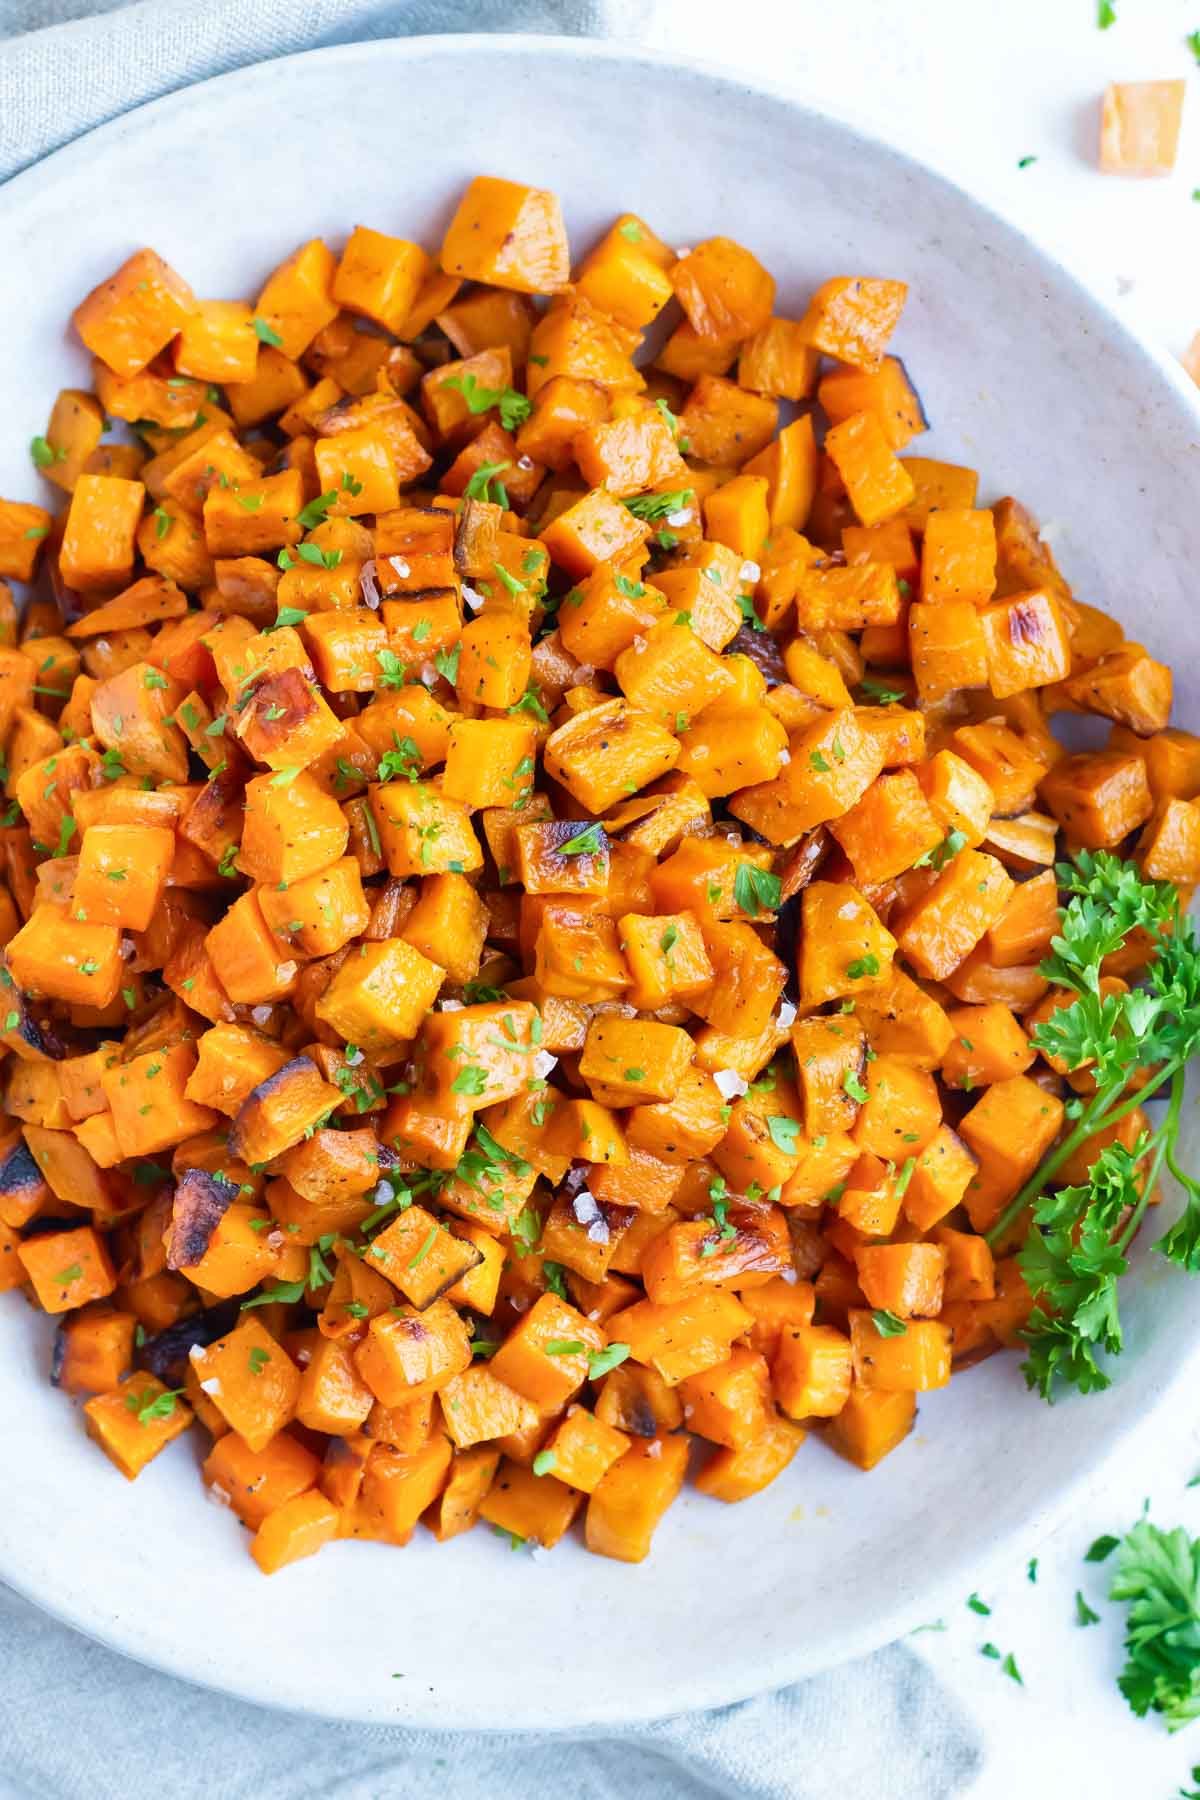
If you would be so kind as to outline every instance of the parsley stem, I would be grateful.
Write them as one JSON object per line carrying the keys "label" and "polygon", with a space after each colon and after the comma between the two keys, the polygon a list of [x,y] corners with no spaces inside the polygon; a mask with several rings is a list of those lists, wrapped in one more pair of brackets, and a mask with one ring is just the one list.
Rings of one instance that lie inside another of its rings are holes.
{"label": "parsley stem", "polygon": [[986,1234],[986,1241],[993,1246],[1002,1239],[1027,1207],[1040,1196],[1054,1174],[1080,1145],[1102,1128],[1115,1123],[1139,1106],[1167,1081],[1179,1074],[1182,1066],[1177,1058],[1165,1063],[1153,1078],[1137,1091],[1125,1094],[1126,1077],[1100,1091],[1085,1109],[1072,1132],[1051,1151],[1018,1194],[1009,1204]]}
{"label": "parsley stem", "polygon": [[[1149,1202],[1154,1186],[1158,1179],[1168,1147],[1171,1128],[1169,1120],[1154,1153],[1153,1163],[1143,1173],[1140,1195],[1127,1223],[1116,1242],[1116,1248],[1123,1255],[1132,1241],[1141,1223]],[[1172,1095],[1172,1109],[1175,1103]]]}

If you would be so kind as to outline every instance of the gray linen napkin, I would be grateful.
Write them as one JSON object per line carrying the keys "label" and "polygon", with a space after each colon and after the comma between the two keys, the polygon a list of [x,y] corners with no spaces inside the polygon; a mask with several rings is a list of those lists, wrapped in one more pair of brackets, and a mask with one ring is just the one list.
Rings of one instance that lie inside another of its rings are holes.
{"label": "gray linen napkin", "polygon": [[[351,1727],[272,1714],[145,1670],[45,1617],[0,1587],[0,1794],[7,1800],[130,1800],[166,1793],[183,1800],[218,1792],[232,1800],[379,1800],[395,1794],[414,1800],[535,1800],[555,1794],[576,1800],[695,1800],[702,1794],[748,1800],[827,1800],[833,1793],[885,1793],[888,1800],[944,1800],[961,1793],[981,1761],[977,1734],[918,1658],[896,1646],[826,1676],[711,1713],[676,1716],[652,1725],[564,1738]],[[128,108],[205,78],[291,51],[362,39],[462,30],[539,31],[636,39],[653,0],[241,0],[0,0],[0,181]]]}

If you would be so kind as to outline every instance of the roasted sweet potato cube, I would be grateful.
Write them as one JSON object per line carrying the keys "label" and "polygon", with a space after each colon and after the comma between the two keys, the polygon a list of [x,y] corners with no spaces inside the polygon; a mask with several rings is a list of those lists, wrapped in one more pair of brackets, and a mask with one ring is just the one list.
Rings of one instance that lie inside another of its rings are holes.
{"label": "roasted sweet potato cube", "polygon": [[1103,97],[1100,126],[1099,164],[1103,173],[1144,177],[1167,176],[1175,164],[1186,89],[1183,80],[1109,83]]}
{"label": "roasted sweet potato cube", "polygon": [[257,1318],[244,1316],[232,1331],[208,1345],[197,1345],[189,1357],[204,1392],[251,1451],[261,1452],[294,1416],[301,1382],[300,1370]]}
{"label": "roasted sweet potato cube", "polygon": [[59,1324],[52,1366],[52,1381],[66,1393],[90,1395],[109,1392],[117,1388],[131,1369],[137,1320],[132,1315],[97,1301],[74,1312]]}
{"label": "roasted sweet potato cube", "polygon": [[464,874],[482,866],[482,852],[465,807],[427,782],[393,782],[370,789],[369,802],[387,866],[392,875],[429,875],[450,871]]}
{"label": "roasted sweet potato cube", "polygon": [[341,745],[345,730],[325,700],[317,693],[299,669],[286,668],[259,681],[237,715],[236,735],[254,758],[280,773],[279,785],[286,785],[292,771],[305,768]]}
{"label": "roasted sweet potato cube", "polygon": [[[202,938],[203,958],[199,958],[193,944],[178,966],[187,965],[186,981],[198,983],[196,988],[184,989],[190,1001],[211,1018],[225,1017],[220,1005],[221,994],[234,1003],[254,1006],[281,999],[294,990],[298,964],[281,954],[281,946],[266,924],[254,890],[241,894],[224,915]],[[202,979],[206,988],[214,977],[217,991],[211,995],[212,1007],[199,985]],[[173,976],[178,969],[174,957],[165,971]],[[200,960],[200,971],[193,965]]]}
{"label": "roasted sweet potato cube", "polygon": [[734,1346],[727,1360],[681,1382],[678,1388],[689,1430],[732,1449],[742,1449],[762,1435],[773,1413],[770,1373],[766,1359],[756,1351],[744,1346]]}
{"label": "roasted sweet potato cube", "polygon": [[825,1429],[825,1440],[832,1449],[859,1468],[868,1471],[900,1444],[911,1430],[916,1418],[916,1400],[914,1391],[875,1389],[856,1382],[841,1412]]}
{"label": "roasted sweet potato cube", "polygon": [[262,1080],[243,1100],[234,1118],[229,1140],[231,1153],[251,1164],[269,1162],[295,1144],[341,1102],[340,1091],[324,1080],[313,1062],[300,1055]]}
{"label": "roasted sweet potato cube", "polygon": [[181,689],[149,661],[138,661],[99,683],[91,698],[91,725],[102,748],[116,753],[127,773],[173,783],[186,783],[188,770],[188,745],[174,718],[174,710],[184,696]]}
{"label": "roasted sweet potato cube", "polygon": [[69,1311],[112,1294],[116,1286],[116,1274],[105,1240],[90,1226],[28,1238],[19,1245],[17,1254],[38,1302],[46,1312],[54,1314]]}
{"label": "roasted sweet potato cube", "polygon": [[801,897],[802,931],[799,960],[800,993],[804,1005],[818,1005],[825,1001],[871,989],[888,976],[897,942],[862,895],[848,883],[813,881],[804,889]]}
{"label": "roasted sweet potato cube", "polygon": [[1056,1137],[1063,1118],[1063,1102],[1026,1075],[1018,1075],[989,1086],[960,1123],[958,1131],[979,1164],[962,1197],[975,1231],[986,1231],[1035,1167]]}
{"label": "roasted sweet potato cube", "polygon": [[603,1350],[607,1341],[605,1333],[575,1308],[548,1292],[520,1319],[490,1363],[491,1373],[543,1410],[562,1406],[574,1396],[587,1377],[589,1353]]}
{"label": "roasted sweet potato cube", "polygon": [[345,853],[348,840],[348,824],[335,798],[325,792],[308,772],[303,770],[287,781],[271,775],[256,776],[246,786],[245,821],[237,862],[243,873],[266,886],[299,882],[338,861]]}
{"label": "roasted sweet potato cube", "polygon": [[[950,1380],[951,1336],[949,1328],[939,1321],[928,1319],[910,1320],[903,1335],[885,1336],[880,1332],[871,1312],[851,1309],[849,1316],[850,1336],[856,1380],[865,1388],[907,1392],[921,1392],[945,1386]],[[898,1246],[911,1249],[918,1246]]]}
{"label": "roasted sweet potato cube", "polygon": [[438,1390],[469,1365],[472,1357],[466,1323],[449,1301],[436,1299],[423,1313],[404,1305],[372,1319],[366,1336],[354,1354],[359,1373],[384,1406],[395,1406]]}
{"label": "roasted sweet potato cube", "polygon": [[175,1393],[170,1391],[152,1374],[136,1373],[128,1377],[116,1390],[91,1398],[83,1407],[87,1432],[126,1478],[132,1481],[165,1446],[189,1427],[194,1417],[191,1408]]}
{"label": "roasted sweet potato cube", "polygon": [[[987,651],[988,681],[994,696],[1002,698],[1064,679],[1070,672],[1071,653],[1066,621],[1053,594],[1033,591],[1014,595],[983,607],[979,617]],[[990,514],[977,515],[990,519]]]}
{"label": "roasted sweet potato cube", "polygon": [[692,1060],[693,1048],[689,1035],[678,1028],[649,1021],[603,1017],[592,1020],[579,1064],[579,1072],[597,1101],[617,1107],[670,1099],[676,1092]]}
{"label": "roasted sweet potato cube", "polygon": [[103,1071],[100,1080],[110,1107],[117,1140],[123,1156],[149,1156],[217,1124],[217,1114],[187,1098],[185,1088],[196,1063],[196,1048],[191,1042],[182,1041],[160,1048],[151,1049]]}
{"label": "roasted sweet potato cube", "polygon": [[74,906],[90,923],[114,925],[137,931],[145,931],[158,908],[176,847],[173,831],[151,826],[95,824],[84,832],[74,886]]}
{"label": "roasted sweet potato cube", "polygon": [[75,1005],[105,1008],[116,998],[125,968],[120,956],[120,932],[116,926],[73,921],[58,905],[36,905],[27,921],[6,945],[7,964],[14,981],[26,993],[38,994]]}
{"label": "roasted sweet potato cube", "polygon": [[560,512],[540,530],[541,540],[553,561],[574,580],[589,575],[599,564],[610,561],[621,561],[637,550],[650,534],[648,525],[634,516],[615,498],[602,489],[595,489]]}
{"label": "roasted sweet potato cube", "polygon": [[248,1528],[255,1531],[270,1514],[315,1485],[322,1466],[316,1456],[292,1434],[282,1431],[260,1451],[252,1451],[238,1433],[229,1430],[216,1441],[203,1465],[204,1478],[214,1498],[230,1507]]}
{"label": "roasted sweet potato cube", "polygon": [[625,1453],[631,1443],[628,1434],[602,1421],[582,1406],[571,1405],[547,1442],[543,1454],[547,1470],[559,1481],[584,1493],[591,1494],[612,1465]]}
{"label": "roasted sweet potato cube", "polygon": [[139,481],[94,474],[81,474],[74,487],[59,555],[59,565],[64,582],[83,593],[115,589],[128,584],[132,574],[136,550],[136,534],[146,490]]}
{"label": "roasted sweet potato cube", "polygon": [[[919,399],[908,380],[903,364],[897,358],[885,356],[873,373],[850,366],[837,368],[822,377],[817,392],[819,403],[828,418],[836,424],[856,413],[867,411],[876,414],[891,448],[899,451],[916,435],[927,428]],[[803,342],[805,329],[802,324],[797,329]]]}
{"label": "roasted sweet potato cube", "polygon": [[588,1548],[596,1553],[629,1562],[640,1562],[648,1555],[654,1531],[683,1486],[689,1450],[684,1436],[661,1436],[650,1440],[634,1439],[626,1453],[612,1465],[589,1497],[585,1527]]}
{"label": "roasted sweet potato cube", "polygon": [[907,286],[903,282],[862,277],[837,277],[823,283],[816,291],[800,325],[806,341],[823,354],[871,373],[880,367],[888,340],[895,328],[907,296]]}
{"label": "roasted sweet potato cube", "polygon": [[439,1400],[446,1429],[459,1451],[483,1442],[537,1429],[541,1421],[538,1409],[496,1377],[493,1371],[485,1365],[476,1365],[455,1376],[440,1392]]}
{"label": "roasted sweet potato cube", "polygon": [[1041,799],[1072,842],[1090,849],[1115,848],[1128,834],[1149,819],[1154,808],[1143,759],[1120,751],[1095,751],[1064,757],[1044,778],[1040,789]]}
{"label": "roasted sweet potato cube", "polygon": [[939,981],[952,973],[1001,916],[1014,888],[1010,876],[993,856],[966,849],[953,858],[930,888],[892,918],[897,943],[921,974]]}
{"label": "roasted sweet potato cube", "polygon": [[1102,715],[1144,737],[1161,730],[1168,724],[1174,684],[1170,667],[1150,657],[1139,645],[1126,645],[1100,656],[1097,661],[1061,682],[1052,692],[1055,705]]}
{"label": "roasted sweet potato cube", "polygon": [[381,1050],[415,1037],[442,984],[445,972],[402,939],[390,939],[360,946],[360,952],[347,959],[316,1005],[316,1016],[337,1031],[344,1040],[368,1051]]}
{"label": "roasted sweet potato cube", "polygon": [[424,1207],[416,1204],[406,1209],[373,1239],[369,1252],[372,1266],[380,1270],[419,1312],[428,1307],[482,1260],[482,1254],[472,1243],[449,1232]]}
{"label": "roasted sweet potato cube", "polygon": [[135,253],[111,276],[90,292],[72,314],[72,323],[85,345],[119,376],[129,378],[140,372],[186,324],[197,304],[190,286],[153,251],[146,248]]}
{"label": "roasted sweet potato cube", "polygon": [[494,177],[478,176],[469,183],[448,229],[439,254],[441,266],[449,275],[523,293],[544,294],[559,292],[570,278],[569,251],[559,202],[554,193]]}

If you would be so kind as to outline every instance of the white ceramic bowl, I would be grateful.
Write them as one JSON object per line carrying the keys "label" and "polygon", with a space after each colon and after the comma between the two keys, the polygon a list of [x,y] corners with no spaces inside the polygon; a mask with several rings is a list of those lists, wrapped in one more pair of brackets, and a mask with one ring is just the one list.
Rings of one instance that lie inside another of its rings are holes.
{"label": "white ceramic bowl", "polygon": [[[378,43],[299,56],[222,78],[146,107],[50,158],[0,192],[0,261],[9,271],[0,357],[6,428],[0,443],[0,493],[31,498],[39,485],[23,451],[59,385],[87,381],[86,360],[66,329],[72,305],[136,246],[152,243],[205,295],[248,294],[284,252],[318,231],[338,242],[356,221],[434,244],[465,181],[479,171],[525,179],[560,191],[576,251],[624,207],[640,211],[675,245],[723,231],[747,242],[778,277],[780,312],[795,316],[818,280],[842,272],[902,276],[912,289],[897,341],[934,426],[916,449],[979,465],[986,500],[1010,492],[1069,528],[1064,560],[1081,596],[1110,609],[1176,668],[1178,719],[1200,719],[1194,588],[1200,553],[1198,416],[1185,382],[1024,237],[950,184],[874,139],[763,87],[601,44],[547,39],[453,37]],[[688,1491],[665,1520],[647,1564],[626,1568],[565,1542],[550,1557],[513,1554],[483,1529],[442,1548],[421,1532],[406,1550],[343,1544],[264,1583],[233,1517],[206,1503],[188,1443],[175,1446],[130,1487],[85,1439],[79,1414],[47,1385],[51,1327],[11,1297],[0,1303],[0,1578],[83,1630],[156,1666],[260,1702],[356,1720],[450,1727],[576,1727],[720,1704],[816,1671],[894,1637],[980,1582],[986,1560],[1035,1535],[1182,1377],[1196,1310],[1187,1282],[1142,1247],[1124,1308],[1129,1345],[1109,1394],[1048,1408],[1025,1392],[1015,1357],[996,1358],[923,1401],[917,1432],[868,1479],[812,1441],[763,1497],[731,1509]]]}

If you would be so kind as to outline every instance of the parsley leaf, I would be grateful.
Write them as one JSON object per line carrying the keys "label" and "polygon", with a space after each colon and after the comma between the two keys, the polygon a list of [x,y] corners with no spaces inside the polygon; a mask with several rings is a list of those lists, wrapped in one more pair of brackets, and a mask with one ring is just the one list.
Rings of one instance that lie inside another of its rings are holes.
{"label": "parsley leaf", "polygon": [[482,386],[472,372],[447,377],[441,385],[461,393],[470,414],[476,415],[497,407],[503,429],[512,432],[529,417],[533,406],[527,397],[511,387],[495,389]]}
{"label": "parsley leaf", "polygon": [[734,885],[734,899],[739,908],[749,916],[756,917],[760,911],[772,911],[778,908],[781,900],[782,886],[780,877],[749,863],[740,863],[736,871]]}
{"label": "parsley leaf", "polygon": [[1168,1533],[1144,1519],[1132,1527],[1120,1545],[1109,1598],[1128,1604],[1124,1646],[1127,1660],[1117,1683],[1136,1716],[1142,1717],[1152,1711],[1161,1715],[1172,1732],[1200,1717],[1200,1541],[1194,1540],[1180,1527]]}
{"label": "parsley leaf", "polygon": [[576,833],[557,846],[558,853],[565,856],[586,855],[599,855],[607,850],[607,841],[602,826],[596,821]]}
{"label": "parsley leaf", "polygon": [[771,1115],[766,1120],[769,1135],[773,1144],[785,1154],[796,1154],[796,1145],[800,1130],[800,1121],[785,1115]]}
{"label": "parsley leaf", "polygon": [[[872,1320],[879,1335],[886,1338],[896,1337],[907,1333],[907,1323],[886,1309],[877,1309],[872,1312]],[[977,1611],[991,1611],[987,1608],[975,1603],[976,1597],[972,1596],[968,1603]]]}
{"label": "parsley leaf", "polygon": [[625,499],[623,503],[633,516],[648,522],[663,520],[672,514],[684,510],[693,504],[695,498],[694,489],[688,488],[666,492],[642,494]]}

